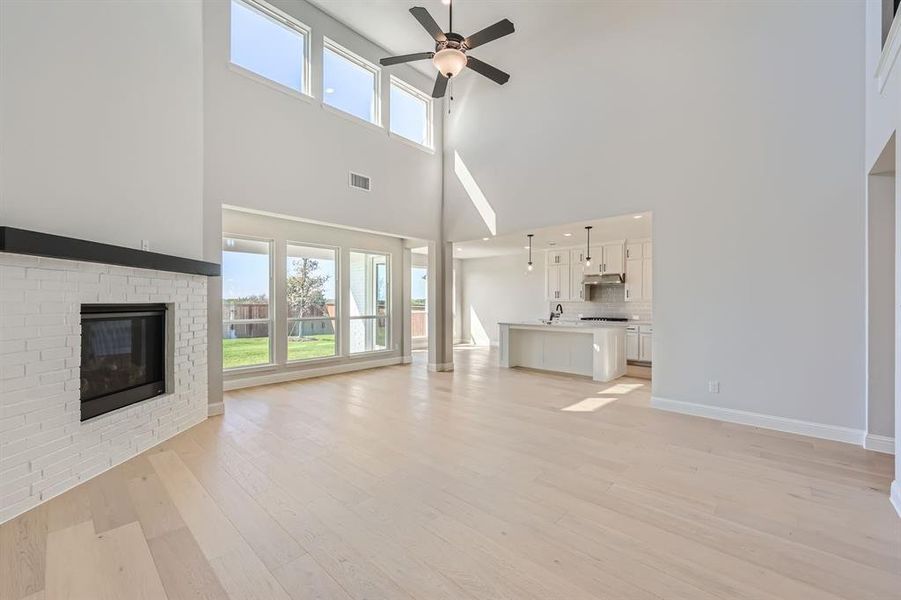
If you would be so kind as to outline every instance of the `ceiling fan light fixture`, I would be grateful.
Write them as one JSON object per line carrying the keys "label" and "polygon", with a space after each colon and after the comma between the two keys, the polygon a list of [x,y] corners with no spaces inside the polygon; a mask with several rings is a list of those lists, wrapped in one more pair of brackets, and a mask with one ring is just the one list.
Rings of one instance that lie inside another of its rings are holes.
{"label": "ceiling fan light fixture", "polygon": [[449,78],[457,76],[467,64],[467,58],[463,51],[455,48],[444,48],[436,53],[432,59],[434,65],[442,75]]}

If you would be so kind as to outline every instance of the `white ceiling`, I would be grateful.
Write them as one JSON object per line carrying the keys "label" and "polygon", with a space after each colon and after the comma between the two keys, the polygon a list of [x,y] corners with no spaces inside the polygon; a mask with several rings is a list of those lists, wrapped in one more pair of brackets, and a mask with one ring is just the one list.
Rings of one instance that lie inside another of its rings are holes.
{"label": "white ceiling", "polygon": [[460,259],[484,258],[494,256],[527,255],[528,233],[533,233],[533,253],[557,247],[575,247],[584,246],[586,242],[586,233],[585,226],[592,225],[591,242],[593,247],[597,243],[617,240],[651,238],[652,216],[650,212],[646,212],[543,228],[511,234],[464,242],[454,243],[454,257]]}
{"label": "white ceiling", "polygon": [[[389,51],[393,55],[434,50],[434,42],[408,11],[412,6],[425,6],[442,29],[446,30],[448,25],[448,7],[439,0],[309,0],[317,7]],[[538,0],[515,1],[454,0],[454,32],[468,36],[504,18],[509,18],[517,29],[515,33],[475,49],[472,54],[504,71],[511,72],[512,59],[517,51],[521,55],[526,39],[537,39],[544,27],[552,26],[551,18],[560,18],[574,6],[584,8],[592,3]],[[419,61],[412,65],[432,77],[436,71],[429,61]]]}

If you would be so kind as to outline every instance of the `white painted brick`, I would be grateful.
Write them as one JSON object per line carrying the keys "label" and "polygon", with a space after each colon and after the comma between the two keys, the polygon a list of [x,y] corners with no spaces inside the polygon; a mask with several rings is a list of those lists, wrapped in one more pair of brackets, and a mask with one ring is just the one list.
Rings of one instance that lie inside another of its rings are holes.
{"label": "white painted brick", "polygon": [[61,310],[60,312],[47,314],[36,314],[26,315],[22,317],[24,321],[24,325],[31,326],[56,326],[68,324],[66,315]]}
{"label": "white painted brick", "polygon": [[0,420],[0,434],[25,425],[26,421],[26,415],[17,415],[1,419]]}
{"label": "white painted brick", "polygon": [[25,339],[26,340],[36,338],[39,336],[39,329],[36,327],[15,326],[13,327],[4,327],[0,328],[0,340],[4,341]]}
{"label": "white painted brick", "polygon": [[[83,480],[80,476],[73,476],[58,482],[42,491],[39,500],[46,500],[55,496],[77,485],[81,481],[90,478],[85,476]],[[102,469],[96,473],[102,472]]]}
{"label": "white painted brick", "polygon": [[0,355],[6,356],[6,355],[23,352],[26,350],[26,340],[6,340],[4,341],[0,341]]}
{"label": "white painted brick", "polygon": [[[206,418],[206,364],[206,277],[16,255],[0,255],[0,355],[0,373],[13,378],[0,380],[0,475],[9,488],[0,491],[0,522],[148,448]],[[169,304],[175,329],[176,367],[171,383],[175,392],[84,422],[80,422],[80,303],[85,302],[126,302],[157,302]]]}
{"label": "white painted brick", "polygon": [[56,360],[42,361],[31,363],[26,366],[26,372],[28,376],[36,375],[53,371],[62,370],[66,368],[66,361],[63,359],[58,359]]}
{"label": "white painted brick", "polygon": [[27,341],[27,350],[42,350],[52,348],[66,347],[67,343],[67,337],[63,336],[56,336],[54,337],[47,337],[36,339],[31,339]]}
{"label": "white painted brick", "polygon": [[77,282],[52,280],[41,280],[39,289],[45,291],[57,291],[74,292],[78,290],[78,286]]}
{"label": "white painted brick", "polygon": [[48,360],[61,359],[68,358],[74,355],[74,348],[68,347],[59,347],[55,348],[45,349],[40,351],[40,359],[45,361]]}
{"label": "white painted brick", "polygon": [[38,290],[41,286],[41,281],[28,279],[3,279],[0,283],[5,290]]}
{"label": "white painted brick", "polygon": [[25,376],[25,364],[0,364],[0,379],[5,380],[7,379],[20,378]]}
{"label": "white painted brick", "polygon": [[15,504],[31,496],[31,486],[26,486],[7,494],[0,494],[0,505]]}
{"label": "white painted brick", "polygon": [[26,268],[19,266],[0,265],[0,281],[4,286],[9,283],[10,280],[15,279],[24,279],[26,272]]}

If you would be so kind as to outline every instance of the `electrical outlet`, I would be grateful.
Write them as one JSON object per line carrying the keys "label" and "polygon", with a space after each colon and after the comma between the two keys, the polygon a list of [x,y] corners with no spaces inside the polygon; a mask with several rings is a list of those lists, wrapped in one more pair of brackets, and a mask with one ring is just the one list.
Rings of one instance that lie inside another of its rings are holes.
{"label": "electrical outlet", "polygon": [[708,382],[708,392],[711,393],[719,393],[720,391],[720,385],[719,381],[712,380]]}
{"label": "electrical outlet", "polygon": [[150,249],[150,244],[149,240],[141,240],[141,249],[144,251],[149,251]]}

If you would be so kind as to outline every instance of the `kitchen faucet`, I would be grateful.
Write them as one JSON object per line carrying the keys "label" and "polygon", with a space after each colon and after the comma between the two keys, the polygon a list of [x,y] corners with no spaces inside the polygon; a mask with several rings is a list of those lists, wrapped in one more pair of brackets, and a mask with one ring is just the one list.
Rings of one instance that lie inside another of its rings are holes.
{"label": "kitchen faucet", "polygon": [[555,318],[559,320],[563,313],[563,309],[562,304],[558,303],[553,311],[550,316],[550,321],[553,321]]}

